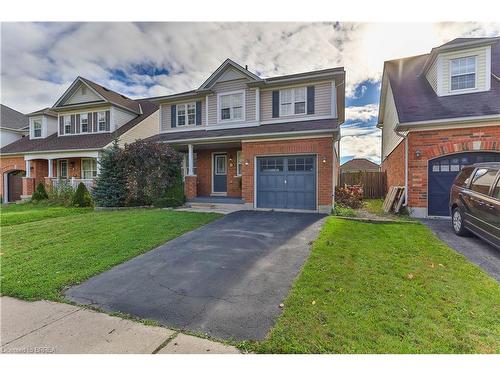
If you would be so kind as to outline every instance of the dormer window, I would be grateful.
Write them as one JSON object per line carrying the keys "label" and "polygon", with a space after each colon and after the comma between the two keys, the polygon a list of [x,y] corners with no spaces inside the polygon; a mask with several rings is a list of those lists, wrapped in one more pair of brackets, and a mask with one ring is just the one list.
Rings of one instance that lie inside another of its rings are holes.
{"label": "dormer window", "polygon": [[71,117],[69,116],[64,116],[64,133],[66,134],[70,134],[71,132]]}
{"label": "dormer window", "polygon": [[40,120],[35,120],[33,123],[33,138],[41,138],[42,136],[42,124]]}
{"label": "dormer window", "polygon": [[476,56],[468,56],[470,57],[465,57],[453,59],[450,60],[451,80],[451,91],[459,90],[463,90],[472,89],[476,88]]}
{"label": "dormer window", "polygon": [[236,92],[224,94],[219,94],[218,99],[219,117],[219,121],[223,122],[226,121],[231,121],[244,120],[244,92],[243,91],[239,92]]}
{"label": "dormer window", "polygon": [[86,114],[81,114],[80,117],[81,133],[87,133],[89,129],[88,126],[88,114],[84,113]]}

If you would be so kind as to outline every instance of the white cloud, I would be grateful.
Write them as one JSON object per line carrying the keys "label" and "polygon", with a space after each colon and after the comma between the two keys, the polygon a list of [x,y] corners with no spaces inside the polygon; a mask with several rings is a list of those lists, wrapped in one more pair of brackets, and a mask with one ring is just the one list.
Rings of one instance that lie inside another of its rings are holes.
{"label": "white cloud", "polygon": [[[500,33],[500,24],[454,23],[441,24],[381,23],[204,23],[5,23],[1,24],[2,102],[23,111],[30,111],[53,104],[64,89],[79,74],[135,97],[157,95],[189,90],[198,86],[227,56],[265,77],[344,65],[347,72],[347,95],[353,95],[355,86],[366,80],[380,80],[384,60],[428,52],[433,47],[454,37],[465,36],[493,35]],[[132,67],[138,64],[148,64],[169,70],[169,75],[150,77],[133,71]],[[127,85],[112,78],[111,70],[119,69],[133,75],[134,83]]]}
{"label": "white cloud", "polygon": [[346,119],[349,121],[360,121],[364,122],[372,120],[378,117],[378,108],[379,108],[378,104],[369,104],[364,106],[354,106],[346,107]]}
{"label": "white cloud", "polygon": [[342,131],[343,137],[341,140],[340,155],[342,157],[350,156],[359,158],[360,157],[367,158],[375,162],[380,163],[381,133],[379,129],[375,129],[362,129],[352,130],[346,134]]}

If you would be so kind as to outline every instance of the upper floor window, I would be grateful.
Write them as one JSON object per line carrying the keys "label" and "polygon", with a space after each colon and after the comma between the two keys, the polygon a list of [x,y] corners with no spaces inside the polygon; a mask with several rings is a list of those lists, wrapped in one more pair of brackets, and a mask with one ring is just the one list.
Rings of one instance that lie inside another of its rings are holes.
{"label": "upper floor window", "polygon": [[301,87],[299,88],[294,88],[290,89],[280,90],[280,116],[287,116],[297,114],[306,114],[306,87]]}
{"label": "upper floor window", "polygon": [[66,134],[70,134],[71,132],[71,117],[69,116],[64,116],[64,133]]}
{"label": "upper floor window", "polygon": [[42,124],[40,120],[35,120],[33,123],[33,137],[36,138],[41,138],[42,136]]}
{"label": "upper floor window", "polygon": [[451,90],[457,90],[472,89],[476,87],[476,56],[469,56],[450,60],[451,68]]}
{"label": "upper floor window", "polygon": [[224,94],[219,96],[219,121],[227,121],[244,120],[244,92],[239,92],[237,93]]}
{"label": "upper floor window", "polygon": [[81,132],[83,133],[87,133],[89,129],[88,126],[88,114],[81,114],[80,117]]}
{"label": "upper floor window", "polygon": [[186,104],[183,104],[177,105],[177,125],[179,126],[190,125],[195,125],[196,123],[196,104],[194,103],[190,103]]}
{"label": "upper floor window", "polygon": [[98,112],[98,131],[106,131],[106,113],[104,112]]}

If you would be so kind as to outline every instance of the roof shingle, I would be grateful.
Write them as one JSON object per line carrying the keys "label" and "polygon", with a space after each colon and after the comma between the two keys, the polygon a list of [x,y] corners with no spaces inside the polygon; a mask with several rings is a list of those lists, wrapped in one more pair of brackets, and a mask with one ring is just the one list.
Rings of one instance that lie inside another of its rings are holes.
{"label": "roof shingle", "polygon": [[8,128],[13,129],[22,129],[28,127],[29,124],[28,117],[22,113],[2,104],[0,106],[0,127]]}

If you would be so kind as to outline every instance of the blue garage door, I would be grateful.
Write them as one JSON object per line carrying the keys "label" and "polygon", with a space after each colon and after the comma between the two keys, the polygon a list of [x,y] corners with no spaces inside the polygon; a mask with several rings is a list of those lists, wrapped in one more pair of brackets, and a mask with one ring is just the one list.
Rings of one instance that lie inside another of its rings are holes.
{"label": "blue garage door", "polygon": [[257,159],[257,207],[262,208],[308,209],[311,210],[316,210],[316,157],[311,155],[301,156],[262,157]]}
{"label": "blue garage door", "polygon": [[459,171],[465,166],[470,165],[475,163],[486,162],[500,161],[500,153],[490,152],[471,152],[467,153],[455,154],[434,159],[429,162],[428,180],[428,215],[435,216],[449,216],[449,197],[452,184]]}

